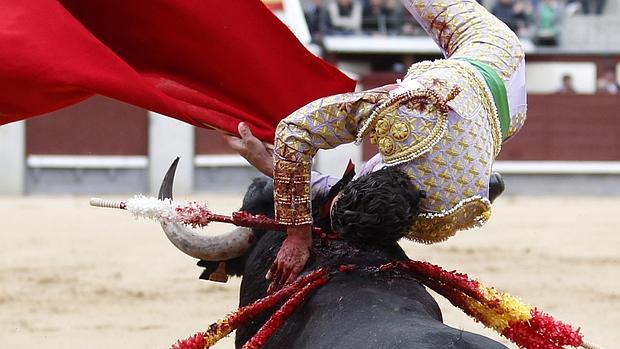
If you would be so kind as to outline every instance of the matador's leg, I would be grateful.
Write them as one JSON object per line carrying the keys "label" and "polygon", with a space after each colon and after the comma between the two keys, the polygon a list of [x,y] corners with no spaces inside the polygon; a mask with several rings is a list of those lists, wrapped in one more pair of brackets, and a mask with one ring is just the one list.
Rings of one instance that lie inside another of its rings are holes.
{"label": "matador's leg", "polygon": [[507,135],[511,136],[519,130],[524,123],[527,105],[526,98],[525,73],[525,56],[523,48],[517,36],[502,22],[474,0],[401,0],[414,17],[439,46],[446,57],[450,59],[473,59],[486,64],[495,70],[504,82],[509,103],[511,124]]}
{"label": "matador's leg", "polygon": [[524,56],[523,49],[517,36],[502,22],[474,0],[401,0],[420,24],[440,47],[446,58],[469,58],[478,60],[494,68],[506,83],[516,71]]}

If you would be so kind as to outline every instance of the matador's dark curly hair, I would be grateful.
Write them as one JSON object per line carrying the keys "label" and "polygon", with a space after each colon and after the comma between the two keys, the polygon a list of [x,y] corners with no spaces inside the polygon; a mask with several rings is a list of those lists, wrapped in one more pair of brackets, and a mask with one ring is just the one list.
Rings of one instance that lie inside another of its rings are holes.
{"label": "matador's dark curly hair", "polygon": [[407,175],[397,168],[387,167],[353,181],[343,188],[332,210],[332,225],[335,231],[339,233],[344,240],[359,244],[388,245],[394,243],[407,234],[408,229],[413,223],[419,212],[419,202],[424,193],[418,190]]}

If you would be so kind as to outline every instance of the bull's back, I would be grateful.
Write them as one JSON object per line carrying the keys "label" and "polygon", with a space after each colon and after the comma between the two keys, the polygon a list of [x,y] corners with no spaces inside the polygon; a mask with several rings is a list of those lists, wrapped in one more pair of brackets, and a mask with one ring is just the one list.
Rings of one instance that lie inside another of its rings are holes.
{"label": "bull's back", "polygon": [[375,349],[412,348],[420,349],[455,348],[507,348],[501,344],[482,336],[449,327],[442,323],[441,315],[438,305],[420,283],[411,279],[385,279],[378,276],[353,274],[337,276],[319,290],[295,313],[269,342],[266,348],[297,348],[301,349],[334,348],[371,348]]}

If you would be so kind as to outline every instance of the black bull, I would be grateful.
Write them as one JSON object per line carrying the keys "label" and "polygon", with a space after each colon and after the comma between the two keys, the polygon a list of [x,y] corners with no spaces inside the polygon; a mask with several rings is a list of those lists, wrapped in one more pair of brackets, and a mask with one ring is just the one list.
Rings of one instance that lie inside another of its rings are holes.
{"label": "black bull", "polygon": [[[439,306],[420,282],[411,276],[395,272],[374,272],[372,267],[394,261],[407,259],[406,253],[396,244],[390,247],[379,247],[353,245],[341,240],[322,241],[318,238],[313,241],[312,255],[303,272],[309,272],[321,266],[334,270],[339,266],[353,264],[358,266],[355,271],[348,273],[338,273],[325,285],[318,288],[292,315],[266,344],[263,348],[386,348],[429,348],[507,348],[503,345],[480,335],[453,328],[444,324]],[[265,276],[274,259],[285,236],[284,232],[266,231],[255,231],[256,242],[249,252],[242,256],[226,262],[226,272],[231,275],[243,276],[240,293],[240,306],[246,305],[266,295],[268,284]],[[246,193],[241,210],[255,214],[273,215],[273,187],[270,179],[262,178],[254,181]],[[261,315],[248,324],[239,328],[236,333],[236,348],[240,347],[255,334],[270,316],[271,312]],[[200,261],[198,265],[206,268],[200,278],[207,278],[215,269],[219,262]]]}

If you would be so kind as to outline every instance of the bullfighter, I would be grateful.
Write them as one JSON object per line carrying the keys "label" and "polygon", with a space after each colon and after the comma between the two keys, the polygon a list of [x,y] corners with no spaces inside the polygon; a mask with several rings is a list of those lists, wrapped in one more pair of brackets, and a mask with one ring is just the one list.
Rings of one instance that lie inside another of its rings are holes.
{"label": "bullfighter", "polygon": [[[261,151],[244,149],[238,143],[237,148],[243,155],[264,160],[258,168],[269,174],[273,167],[275,210],[276,221],[288,225],[287,236],[267,277],[277,286],[293,281],[308,259],[312,225],[311,187],[331,182],[320,176],[311,175],[312,158],[319,149],[329,149],[345,143],[360,142],[366,138],[378,146],[380,153],[368,162],[359,175],[363,176],[385,167],[396,168],[423,193],[418,213],[405,234],[409,239],[425,243],[436,243],[447,239],[459,231],[484,224],[490,217],[489,183],[493,163],[503,143],[521,129],[526,117],[525,57],[519,39],[508,27],[474,0],[402,0],[405,6],[439,46],[446,58],[412,64],[403,80],[367,91],[340,94],[318,99],[299,109],[281,121],[276,130],[272,164]],[[249,130],[242,124],[239,129],[244,142],[252,139]]]}

